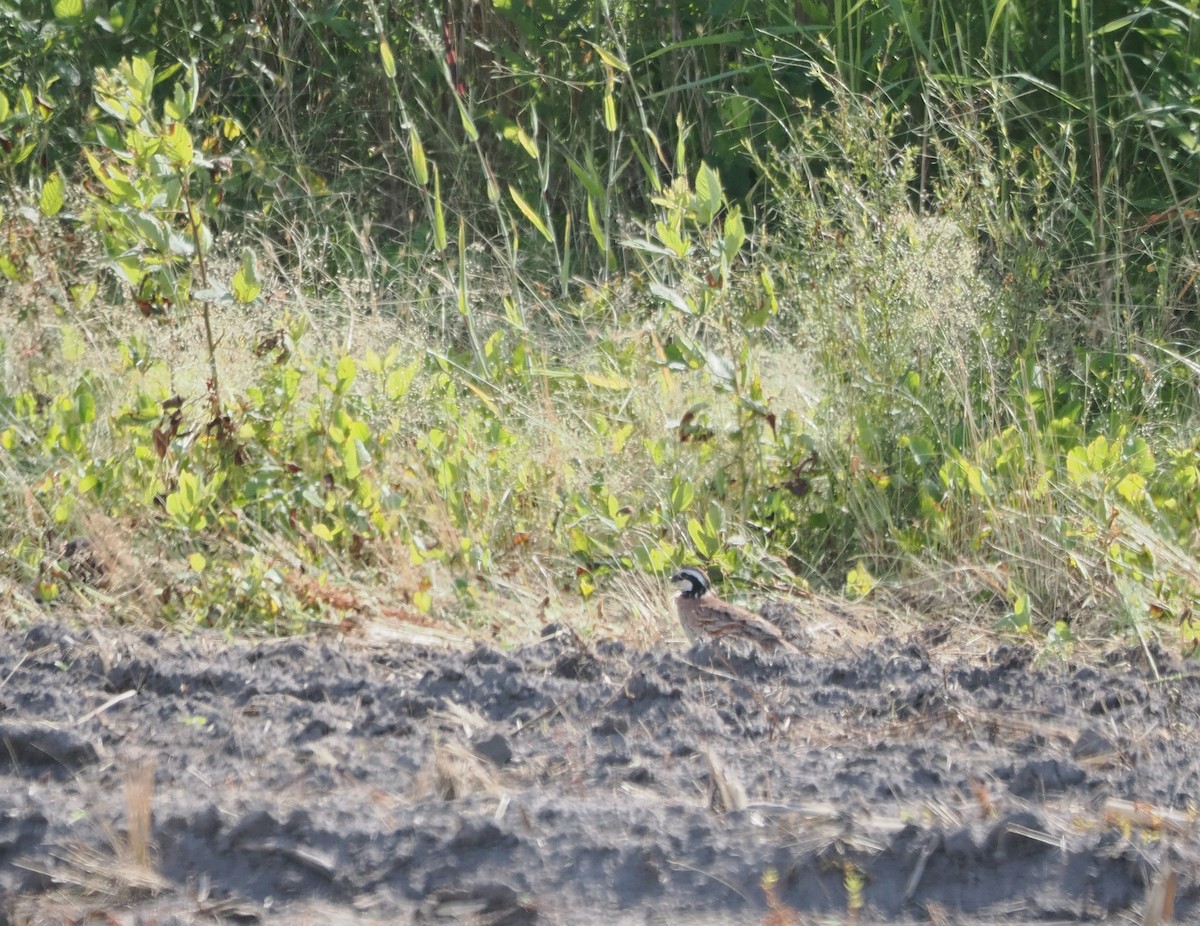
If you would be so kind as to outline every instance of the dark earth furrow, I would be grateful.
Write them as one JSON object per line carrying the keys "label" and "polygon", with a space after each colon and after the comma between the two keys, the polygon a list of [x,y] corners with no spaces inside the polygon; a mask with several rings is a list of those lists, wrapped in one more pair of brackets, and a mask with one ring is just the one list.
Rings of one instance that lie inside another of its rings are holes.
{"label": "dark earth furrow", "polygon": [[[101,909],[118,921],[203,922],[754,923],[795,910],[804,919],[925,922],[945,913],[955,922],[1092,922],[1140,917],[1149,888],[1173,871],[1175,915],[1183,922],[1200,916],[1193,810],[1200,794],[1200,680],[1184,673],[1162,680],[1115,657],[1111,666],[1038,668],[1025,648],[1001,647],[982,658],[934,658],[915,642],[881,638],[868,650],[835,658],[806,654],[763,663],[707,647],[639,652],[616,642],[585,645],[565,632],[507,653],[481,645],[469,653],[400,646],[387,651],[325,639],[235,643],[105,628],[92,632],[49,623],[0,636],[0,923],[47,923]],[[139,797],[153,805],[147,864],[136,861],[140,840],[129,816]],[[129,784],[151,767],[151,789]]]}

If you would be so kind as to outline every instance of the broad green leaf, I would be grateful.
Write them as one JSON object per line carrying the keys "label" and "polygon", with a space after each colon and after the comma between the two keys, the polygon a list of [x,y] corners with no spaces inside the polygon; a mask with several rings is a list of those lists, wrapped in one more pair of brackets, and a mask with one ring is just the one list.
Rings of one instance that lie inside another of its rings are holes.
{"label": "broad green leaf", "polygon": [[719,214],[723,197],[719,174],[703,162],[697,173],[695,184],[695,202],[698,224],[707,225]]}
{"label": "broad green leaf", "polygon": [[876,580],[864,563],[860,561],[848,571],[845,582],[845,590],[848,596],[857,599],[864,599],[870,594],[877,584]]}
{"label": "broad green leaf", "polygon": [[90,387],[81,384],[75,395],[75,413],[79,423],[86,424],[94,422],[96,414],[95,396]]}
{"label": "broad green leaf", "polygon": [[660,241],[677,257],[685,257],[690,249],[690,242],[684,239],[672,228],[662,221],[657,221],[655,228]]}
{"label": "broad green leaf", "polygon": [[690,506],[694,498],[694,490],[690,482],[686,480],[677,480],[672,490],[670,502],[671,510],[673,514],[679,514],[687,510]]}
{"label": "broad green leaf", "polygon": [[736,207],[732,207],[729,211],[724,223],[724,232],[723,239],[725,261],[732,261],[738,253],[745,241],[746,235],[740,215],[740,210]]}
{"label": "broad green leaf", "polygon": [[717,538],[707,532],[697,519],[691,518],[688,522],[687,529],[698,553],[704,558],[709,558],[717,552]]}
{"label": "broad green leaf", "polygon": [[1092,472],[1097,473],[1102,472],[1109,463],[1109,451],[1110,447],[1108,439],[1102,434],[1097,437],[1089,444],[1086,452],[1088,465]]}
{"label": "broad green leaf", "polygon": [[200,483],[199,478],[190,472],[185,471],[180,474],[178,482],[178,491],[188,510],[195,509],[200,493]]}
{"label": "broad green leaf", "polygon": [[404,397],[408,392],[421,364],[421,360],[419,356],[406,367],[395,369],[388,373],[385,383],[385,392],[389,399],[395,401]]}
{"label": "broad green leaf", "polygon": [[361,473],[361,468],[358,456],[359,441],[351,439],[345,441],[342,445],[342,464],[348,478],[352,480],[357,479]]}
{"label": "broad green leaf", "polygon": [[685,315],[692,315],[696,314],[694,305],[678,291],[657,282],[650,282],[649,289],[653,295],[671,305]]}
{"label": "broad green leaf", "polygon": [[188,83],[181,79],[175,83],[172,97],[164,103],[163,112],[169,122],[182,123],[192,115],[199,90],[197,69],[191,66],[188,70]]}
{"label": "broad green leaf", "polygon": [[1141,473],[1129,473],[1116,485],[1117,492],[1130,503],[1139,503],[1146,497],[1146,479]]}
{"label": "broad green leaf", "polygon": [[139,106],[146,107],[151,100],[154,84],[154,67],[146,57],[134,57],[129,66],[129,72],[131,77],[130,88],[135,100]]}
{"label": "broad green leaf", "polygon": [[207,565],[206,559],[200,552],[193,552],[188,557],[188,561],[191,568],[195,573],[200,574],[204,571]]}
{"label": "broad green leaf", "polygon": [[75,19],[83,16],[83,4],[82,0],[54,0],[52,7],[55,18],[60,19]]}
{"label": "broad green leaf", "polygon": [[41,212],[44,216],[51,217],[57,215],[63,207],[64,199],[65,183],[61,174],[56,169],[45,180],[42,187],[39,206]]}
{"label": "broad green leaf", "polygon": [[118,168],[110,168],[101,163],[95,155],[90,151],[85,150],[85,156],[95,175],[120,204],[127,205],[137,205],[140,199],[137,191]]}
{"label": "broad green leaf", "polygon": [[934,443],[927,437],[917,434],[911,434],[903,437],[901,442],[908,446],[914,461],[918,466],[923,466],[935,459],[936,455],[936,449]]}
{"label": "broad green leaf", "polygon": [[184,125],[180,123],[173,123],[168,126],[163,138],[163,144],[164,150],[173,165],[182,168],[187,167],[192,163],[194,156],[193,142],[190,134]]}
{"label": "broad green leaf", "polygon": [[232,279],[231,290],[236,301],[243,304],[248,304],[254,301],[262,291],[262,286],[258,276],[256,256],[253,250],[247,247],[243,249],[241,257],[241,266]]}
{"label": "broad green leaf", "polygon": [[1093,474],[1093,470],[1089,463],[1087,451],[1083,447],[1075,446],[1069,451],[1066,458],[1066,468],[1068,477],[1072,483],[1078,486],[1086,482]]}
{"label": "broad green leaf", "polygon": [[357,365],[354,359],[348,356],[343,356],[338,362],[336,370],[337,391],[342,394],[352,383],[356,377],[357,373]]}
{"label": "broad green leaf", "polygon": [[1123,451],[1125,459],[1131,464],[1138,473],[1148,476],[1154,473],[1156,466],[1154,453],[1145,439],[1141,437],[1131,437],[1125,441]]}
{"label": "broad green leaf", "polygon": [[65,495],[58,503],[55,507],[53,513],[54,521],[59,524],[67,522],[75,511],[77,498],[72,495]]}

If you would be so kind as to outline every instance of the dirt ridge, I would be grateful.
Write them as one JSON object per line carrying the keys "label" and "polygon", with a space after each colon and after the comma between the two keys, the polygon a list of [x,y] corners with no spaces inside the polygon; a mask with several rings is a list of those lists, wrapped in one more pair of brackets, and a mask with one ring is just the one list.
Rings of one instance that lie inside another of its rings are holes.
{"label": "dirt ridge", "polygon": [[[331,638],[241,643],[102,627],[84,631],[49,622],[0,636],[0,924],[53,922],[65,910],[104,909],[120,923],[151,913],[161,922],[287,922],[670,923],[800,921],[821,917],[920,923],[948,912],[956,922],[1084,922],[1140,915],[1150,885],[1170,875],[1174,913],[1182,920],[1200,914],[1194,815],[1200,778],[1196,733],[1200,680],[1185,673],[1162,682],[1131,664],[1038,669],[1028,648],[1003,646],[977,659],[938,657],[916,639],[882,639],[841,656],[806,654],[764,662],[705,646],[642,652],[613,641],[589,644],[555,626],[542,641],[507,652],[484,646],[461,652],[414,646],[382,651]],[[139,865],[127,783],[153,762],[151,864]]]}

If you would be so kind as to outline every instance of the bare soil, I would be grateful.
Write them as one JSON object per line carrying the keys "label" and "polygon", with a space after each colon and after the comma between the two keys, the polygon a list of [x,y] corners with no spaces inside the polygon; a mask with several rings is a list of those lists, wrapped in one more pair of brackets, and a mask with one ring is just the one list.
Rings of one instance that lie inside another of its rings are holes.
{"label": "bare soil", "polygon": [[0,923],[612,923],[1159,922],[1164,911],[1191,923],[1200,918],[1200,870],[1193,810],[1200,801],[1200,678],[1185,671],[1157,677],[1168,662],[1153,651],[1115,654],[1098,665],[1038,667],[1031,650],[1003,645],[969,658],[940,652],[936,633],[860,642],[835,655],[808,653],[765,661],[706,646],[639,651],[617,642],[584,642],[566,629],[550,627],[541,641],[506,653],[483,645],[464,651],[408,644],[382,649],[327,636],[260,642],[45,623],[0,635]]}

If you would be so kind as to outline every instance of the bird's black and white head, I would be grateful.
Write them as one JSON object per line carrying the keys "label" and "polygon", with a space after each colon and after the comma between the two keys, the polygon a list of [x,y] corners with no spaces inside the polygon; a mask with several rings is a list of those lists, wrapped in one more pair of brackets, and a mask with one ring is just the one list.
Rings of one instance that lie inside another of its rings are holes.
{"label": "bird's black and white head", "polygon": [[671,577],[671,581],[680,591],[680,596],[684,598],[700,598],[711,590],[711,585],[706,574],[697,567],[689,566],[683,568]]}

